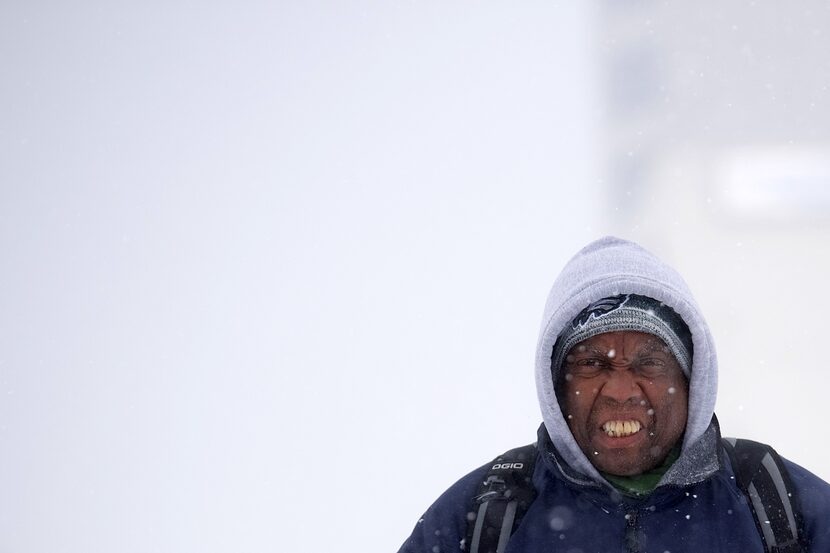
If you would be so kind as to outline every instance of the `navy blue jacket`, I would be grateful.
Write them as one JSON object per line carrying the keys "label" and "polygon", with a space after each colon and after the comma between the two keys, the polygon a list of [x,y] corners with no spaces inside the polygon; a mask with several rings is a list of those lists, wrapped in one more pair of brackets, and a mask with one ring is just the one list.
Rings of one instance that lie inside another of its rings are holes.
{"label": "navy blue jacket", "polygon": [[[763,544],[745,496],[737,486],[725,451],[720,454],[720,468],[704,481],[687,487],[661,486],[643,500],[636,500],[607,489],[581,486],[563,477],[551,453],[541,448],[533,475],[533,482],[538,494],[510,540],[505,553],[556,552],[575,553],[639,552],[674,553],[763,553]],[[472,499],[492,463],[488,463],[468,474],[447,490],[425,513],[398,553],[451,553],[462,551],[469,518],[474,518]],[[800,500],[809,552],[830,553],[830,485],[800,466],[784,460]]]}

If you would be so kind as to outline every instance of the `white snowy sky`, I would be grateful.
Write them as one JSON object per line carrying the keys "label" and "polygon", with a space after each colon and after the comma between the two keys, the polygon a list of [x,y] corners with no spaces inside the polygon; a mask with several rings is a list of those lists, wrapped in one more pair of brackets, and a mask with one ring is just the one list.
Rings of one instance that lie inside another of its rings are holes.
{"label": "white snowy sky", "polygon": [[0,418],[0,552],[395,551],[430,502],[454,480],[509,447],[533,441],[539,419],[532,368],[537,328],[547,290],[564,262],[580,247],[607,230],[599,178],[597,65],[594,53],[596,7],[587,2],[477,3],[449,2],[192,2],[113,4],[90,2],[67,4],[16,1],[0,5]]}

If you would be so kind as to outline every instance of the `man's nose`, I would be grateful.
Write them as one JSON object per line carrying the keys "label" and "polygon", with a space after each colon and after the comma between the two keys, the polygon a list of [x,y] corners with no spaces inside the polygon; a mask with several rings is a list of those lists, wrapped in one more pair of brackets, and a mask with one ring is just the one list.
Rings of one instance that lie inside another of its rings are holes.
{"label": "man's nose", "polygon": [[600,390],[600,394],[604,396],[615,400],[621,404],[633,399],[639,399],[642,395],[642,390],[636,380],[631,370],[625,369],[617,369],[611,371],[606,382]]}

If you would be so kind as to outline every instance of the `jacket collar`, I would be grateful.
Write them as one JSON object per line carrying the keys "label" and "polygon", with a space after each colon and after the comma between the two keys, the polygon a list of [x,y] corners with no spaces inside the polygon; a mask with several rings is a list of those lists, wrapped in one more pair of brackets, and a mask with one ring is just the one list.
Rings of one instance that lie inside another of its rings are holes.
{"label": "jacket collar", "polygon": [[[668,469],[652,494],[659,492],[662,487],[686,487],[706,480],[724,466],[720,453],[721,434],[717,418],[713,415],[709,426],[700,438],[688,446],[683,455]],[[576,470],[568,464],[551,440],[544,424],[542,424],[537,432],[539,452],[545,466],[557,476],[572,486],[599,490],[604,489],[612,494],[622,495],[604,477],[600,482]]]}

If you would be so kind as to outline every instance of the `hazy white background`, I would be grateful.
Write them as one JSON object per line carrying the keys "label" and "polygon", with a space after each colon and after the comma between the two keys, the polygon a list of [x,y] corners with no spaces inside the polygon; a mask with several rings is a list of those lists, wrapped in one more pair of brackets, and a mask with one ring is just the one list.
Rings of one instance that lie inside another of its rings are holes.
{"label": "hazy white background", "polygon": [[[603,4],[576,2],[493,3],[399,2],[185,2],[115,5],[97,1],[68,4],[9,1],[0,6],[0,542],[0,552],[395,551],[430,502],[454,480],[509,447],[533,441],[539,418],[532,373],[537,326],[548,288],[565,261],[587,241],[610,231],[638,236],[647,218],[622,219],[604,174],[605,115],[599,22]],[[788,410],[753,436],[773,441],[795,424],[821,441],[824,423]],[[671,227],[662,227],[650,245],[675,262],[694,267],[703,250],[672,248]],[[736,394],[746,394],[739,383],[720,392],[733,398],[726,417],[754,428]],[[811,443],[802,451],[780,450],[796,460],[821,458]],[[708,280],[689,281],[707,299]],[[751,392],[753,397],[775,396],[773,386]],[[665,213],[677,208],[668,202],[652,208]],[[698,235],[689,220],[682,235]]]}

